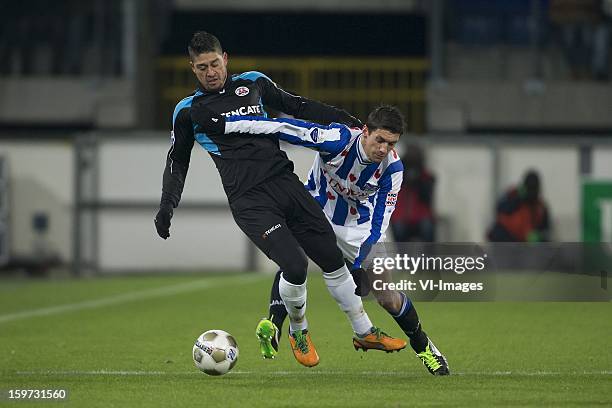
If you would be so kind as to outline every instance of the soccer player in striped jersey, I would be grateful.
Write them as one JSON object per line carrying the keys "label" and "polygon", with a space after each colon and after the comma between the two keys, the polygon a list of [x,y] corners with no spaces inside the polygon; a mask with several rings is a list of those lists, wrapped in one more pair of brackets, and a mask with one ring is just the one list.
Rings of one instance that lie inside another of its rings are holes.
{"label": "soccer player in striped jersey", "polygon": [[[356,283],[355,294],[366,295],[369,291],[369,279],[363,263],[375,244],[383,241],[402,181],[403,169],[401,160],[393,149],[403,131],[404,121],[401,111],[391,106],[380,106],[371,112],[363,129],[350,128],[336,123],[325,126],[294,119],[273,119],[258,117],[236,116],[225,118],[211,114],[208,131],[238,134],[259,134],[263,137],[277,137],[292,144],[308,147],[318,152],[310,172],[306,188],[319,204],[335,232],[338,246],[342,251]],[[429,372],[435,375],[449,375],[448,362],[423,331],[414,305],[404,293],[397,291],[374,291],[378,302],[393,318],[410,339],[410,344]],[[262,355],[267,358],[275,357],[278,347],[278,334],[287,314],[278,290],[278,284],[282,271],[278,271],[272,290],[270,306],[270,319],[262,319],[257,328],[257,334],[260,340]],[[355,349],[381,349],[377,343],[357,335],[352,338]]]}
{"label": "soccer player in striped jersey", "polygon": [[[197,80],[197,90],[177,104],[172,119],[171,146],[165,161],[159,210],[153,220],[159,237],[169,239],[172,216],[180,202],[194,144],[196,140],[213,160],[221,178],[233,219],[246,236],[265,254],[283,269],[279,290],[289,317],[289,341],[294,356],[301,365],[312,367],[319,363],[319,357],[308,330],[306,278],[309,258],[322,269],[324,278],[331,278],[336,285],[329,291],[350,320],[354,332],[366,335],[376,331],[363,308],[362,299],[354,293],[355,286],[341,251],[337,246],[334,232],[315,199],[305,190],[302,183],[293,171],[293,164],[281,150],[277,138],[253,135],[215,133],[208,128],[217,121],[220,125],[224,120],[209,117],[211,112],[221,118],[236,115],[252,115],[267,116],[266,107],[299,117],[324,123],[338,122],[361,126],[361,122],[342,110],[322,103],[287,93],[262,73],[253,71],[231,76],[227,73],[228,56],[215,36],[203,31],[194,34],[188,46],[191,68]],[[388,336],[377,336],[373,339],[390,351],[406,348],[406,341]],[[206,131],[200,128],[200,120],[204,121]]]}

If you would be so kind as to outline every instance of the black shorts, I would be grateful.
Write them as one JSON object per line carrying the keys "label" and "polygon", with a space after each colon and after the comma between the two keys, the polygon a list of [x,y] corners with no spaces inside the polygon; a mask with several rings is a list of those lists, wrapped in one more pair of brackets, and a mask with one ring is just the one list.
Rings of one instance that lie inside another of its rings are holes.
{"label": "black shorts", "polygon": [[255,244],[261,250],[284,270],[294,257],[299,257],[301,253],[300,247],[325,273],[339,269],[344,263],[342,253],[337,247],[335,235],[332,228],[315,199],[309,194],[300,180],[295,174],[287,172],[263,182],[242,195],[230,205],[234,219],[241,229]]}

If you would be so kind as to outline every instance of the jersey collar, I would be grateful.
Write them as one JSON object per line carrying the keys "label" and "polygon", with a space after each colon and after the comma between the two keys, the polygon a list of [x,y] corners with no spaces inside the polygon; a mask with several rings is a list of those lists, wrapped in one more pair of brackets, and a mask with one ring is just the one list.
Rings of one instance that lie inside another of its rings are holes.
{"label": "jersey collar", "polygon": [[206,91],[198,81],[197,87],[197,91],[201,94],[205,95],[209,95],[222,94],[226,93],[232,81],[231,79],[231,75],[229,73],[226,78],[226,80],[221,90],[212,92]]}
{"label": "jersey collar", "polygon": [[362,139],[363,133],[356,138],[357,148],[357,157],[360,164],[364,165],[368,165],[374,163],[368,159],[362,144]]}

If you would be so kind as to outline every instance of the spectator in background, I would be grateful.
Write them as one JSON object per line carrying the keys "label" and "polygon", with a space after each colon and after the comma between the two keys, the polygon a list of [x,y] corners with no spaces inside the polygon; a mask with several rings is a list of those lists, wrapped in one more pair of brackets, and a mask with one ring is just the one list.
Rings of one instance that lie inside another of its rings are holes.
{"label": "spectator in background", "polygon": [[391,226],[395,240],[401,242],[419,241],[424,242],[433,242],[435,238],[435,224],[433,212],[433,195],[435,180],[434,176],[426,169],[424,152],[418,145],[409,145],[402,159],[404,170],[403,181],[395,209],[391,219]]}
{"label": "spectator in background", "polygon": [[489,241],[496,242],[542,242],[549,241],[550,226],[549,213],[547,206],[540,196],[541,188],[540,177],[536,171],[530,170],[526,174],[521,185],[510,189],[500,200],[497,205],[495,222],[488,234]]}
{"label": "spectator in background", "polygon": [[607,5],[608,0],[550,0],[549,13],[551,22],[558,27],[566,59],[574,79],[607,79],[609,75],[609,50],[610,40],[609,15],[605,12],[610,9]]}
{"label": "spectator in background", "polygon": [[598,80],[608,80],[610,77],[610,48],[611,32],[610,25],[612,17],[612,0],[600,0],[601,2],[600,8],[602,17],[601,19],[595,28],[593,49],[593,70],[594,78]]}

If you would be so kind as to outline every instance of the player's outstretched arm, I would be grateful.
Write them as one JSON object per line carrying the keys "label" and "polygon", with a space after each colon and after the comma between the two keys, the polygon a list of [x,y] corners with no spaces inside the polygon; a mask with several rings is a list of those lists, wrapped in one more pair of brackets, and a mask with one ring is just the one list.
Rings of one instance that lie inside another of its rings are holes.
{"label": "player's outstretched arm", "polygon": [[245,133],[257,135],[274,135],[280,139],[292,144],[309,148],[321,152],[332,154],[336,154],[342,151],[351,139],[351,130],[345,125],[334,123],[327,126],[296,119],[285,118],[271,119],[262,117],[242,116],[233,116],[226,119],[225,129],[225,133]]}
{"label": "player's outstretched arm", "polygon": [[187,109],[183,109],[175,113],[173,120],[173,130],[171,134],[171,146],[166,158],[166,164],[164,170],[162,184],[162,192],[159,210],[155,217],[154,222],[158,234],[162,239],[167,239],[170,235],[169,231],[173,214],[173,209],[178,206],[182,193],[187,172],[189,167],[191,151],[194,143],[193,128]]}
{"label": "player's outstretched arm", "polygon": [[256,80],[261,92],[263,104],[281,112],[288,114],[300,119],[325,124],[340,123],[348,126],[352,128],[362,128],[363,126],[360,120],[351,115],[346,111],[342,109],[317,101],[300,96],[291,94],[278,87],[272,80],[263,74],[255,72],[253,73],[259,75]]}
{"label": "player's outstretched arm", "polygon": [[336,154],[343,150],[351,138],[351,130],[348,126],[335,123],[325,126],[296,119],[283,118],[273,119],[257,116],[232,116],[228,118],[216,113],[204,106],[199,106],[191,108],[191,117],[194,123],[198,124],[206,134],[229,134],[233,133],[255,135],[271,135],[295,145],[299,145],[330,154]]}

